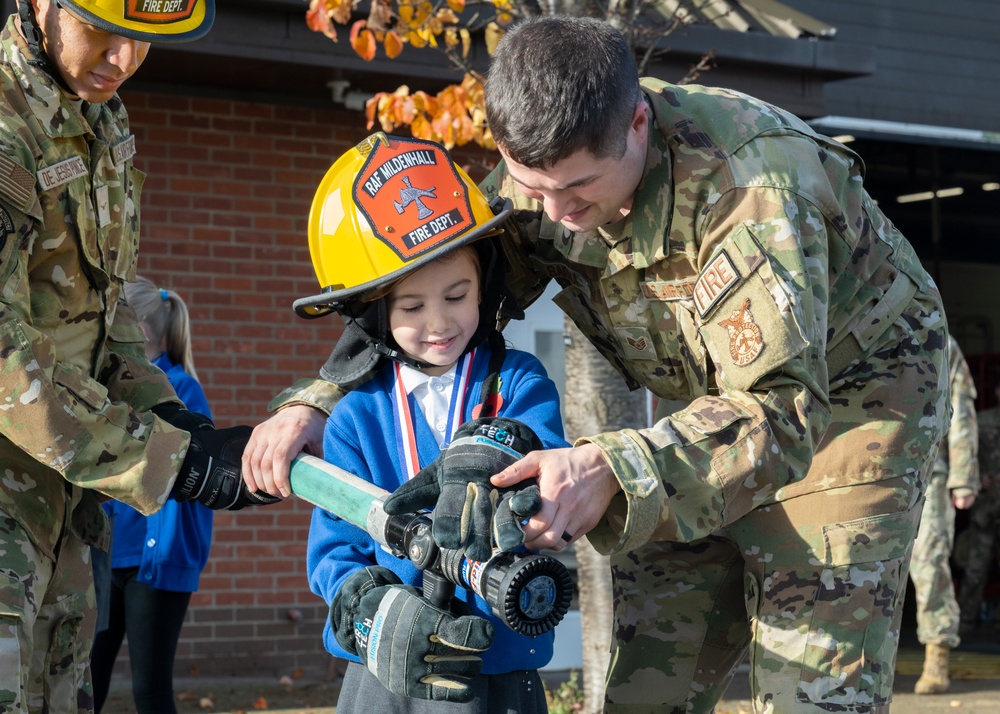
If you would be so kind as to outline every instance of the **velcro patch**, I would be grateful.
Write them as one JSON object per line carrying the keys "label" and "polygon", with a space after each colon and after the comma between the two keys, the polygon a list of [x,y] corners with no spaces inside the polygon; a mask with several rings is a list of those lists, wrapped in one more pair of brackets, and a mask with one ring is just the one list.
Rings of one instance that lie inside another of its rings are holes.
{"label": "velcro patch", "polygon": [[649,300],[666,301],[674,301],[692,298],[694,292],[695,282],[691,281],[672,281],[668,282],[650,281],[641,284],[641,289],[644,296]]}
{"label": "velcro patch", "polygon": [[135,137],[130,134],[124,139],[113,146],[112,151],[116,165],[120,165],[133,158],[136,152]]}
{"label": "velcro patch", "polygon": [[554,279],[562,285],[568,284],[576,287],[579,289],[589,291],[590,283],[584,275],[573,270],[566,264],[554,262],[547,262],[540,259],[536,256],[533,256],[533,263],[548,277]]}
{"label": "velcro patch", "polygon": [[647,328],[637,326],[615,327],[616,333],[628,359],[656,360],[657,356],[651,336]]}
{"label": "velcro patch", "polygon": [[726,251],[722,250],[706,267],[699,276],[695,284],[693,294],[695,305],[700,317],[704,319],[713,307],[721,301],[733,286],[739,283],[741,277]]}
{"label": "velcro patch", "polygon": [[29,209],[33,201],[33,196],[35,181],[30,173],[13,159],[4,154],[0,154],[0,194],[8,196],[15,206],[25,211]]}
{"label": "velcro patch", "polygon": [[734,363],[738,366],[745,367],[758,357],[765,346],[761,329],[756,323],[750,309],[751,301],[748,297],[741,305],[731,312],[728,318],[718,323],[718,325],[727,329],[730,340],[730,355]]}
{"label": "velcro patch", "polygon": [[74,156],[57,163],[40,169],[37,173],[38,182],[42,189],[47,190],[55,188],[87,174],[87,169],[81,157]]}
{"label": "velcro patch", "polygon": [[14,233],[14,223],[8,211],[0,204],[0,251],[2,251],[6,244],[9,236]]}

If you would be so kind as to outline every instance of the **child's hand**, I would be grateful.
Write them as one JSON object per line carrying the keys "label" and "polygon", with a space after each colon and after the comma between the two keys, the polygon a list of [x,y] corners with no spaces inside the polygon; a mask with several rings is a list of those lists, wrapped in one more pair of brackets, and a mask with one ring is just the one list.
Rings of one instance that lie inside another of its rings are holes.
{"label": "child's hand", "polygon": [[386,513],[393,515],[434,507],[432,532],[435,542],[442,548],[465,551],[465,556],[473,560],[486,561],[492,556],[494,544],[501,550],[511,550],[520,546],[525,538],[520,523],[541,508],[537,484],[525,483],[511,489],[499,489],[491,484],[490,477],[514,463],[530,452],[543,448],[540,440],[528,426],[516,420],[498,417],[469,421],[458,428],[451,443],[434,462],[396,490],[384,503]]}
{"label": "child's hand", "polygon": [[368,668],[390,691],[400,695],[428,700],[470,702],[474,694],[465,683],[481,671],[482,661],[478,655],[492,644],[495,629],[488,620],[472,615],[456,616],[435,606],[419,594],[415,587],[404,585],[392,571],[378,566],[372,566],[358,571],[347,578],[335,597],[330,609],[331,625],[338,643],[347,651],[357,654]]}

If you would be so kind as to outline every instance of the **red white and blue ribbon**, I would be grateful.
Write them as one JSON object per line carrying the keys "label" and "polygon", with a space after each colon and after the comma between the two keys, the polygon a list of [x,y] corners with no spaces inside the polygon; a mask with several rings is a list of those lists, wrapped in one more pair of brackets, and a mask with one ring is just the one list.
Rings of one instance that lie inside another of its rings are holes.
{"label": "red white and blue ribbon", "polygon": [[[398,451],[401,463],[405,466],[407,480],[412,479],[420,470],[421,466],[417,447],[416,434],[410,401],[403,382],[401,371],[402,365],[396,361],[394,365],[393,409],[396,422],[396,437]],[[449,444],[454,433],[463,421],[465,398],[471,383],[471,366],[474,360],[475,350],[471,350],[457,363],[450,401],[445,438],[442,449]]]}

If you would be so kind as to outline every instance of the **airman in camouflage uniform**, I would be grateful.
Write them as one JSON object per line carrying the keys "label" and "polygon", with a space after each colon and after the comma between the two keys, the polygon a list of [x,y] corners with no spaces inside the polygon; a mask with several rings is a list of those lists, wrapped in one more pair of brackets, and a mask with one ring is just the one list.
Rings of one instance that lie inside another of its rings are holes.
{"label": "airman in camouflage uniform", "polygon": [[[965,544],[965,564],[957,598],[960,609],[960,631],[969,631],[977,626],[985,588],[993,567],[998,561],[998,548],[1000,544],[1000,406],[995,406],[977,413],[978,435],[978,457],[983,490],[970,510],[969,523],[962,539]],[[1000,385],[995,390],[996,397],[1000,401]]]}
{"label": "airman in camouflage uniform", "polygon": [[967,509],[972,506],[980,487],[977,453],[976,390],[971,373],[957,342],[949,335],[949,376],[952,418],[946,437],[941,443],[928,483],[920,522],[910,561],[910,576],[914,584],[917,606],[917,633],[919,641],[925,645],[925,657],[922,675],[914,686],[917,694],[943,693],[949,688],[948,668],[950,651],[959,645],[959,611],[949,562],[954,541],[955,509]]}
{"label": "airman in camouflage uniform", "polygon": [[[710,711],[749,648],[754,711],[888,711],[907,567],[931,456],[947,425],[946,324],[938,291],[911,248],[863,189],[863,163],[855,153],[780,109],[736,92],[643,79],[640,96],[632,93],[636,66],[620,33],[600,21],[550,17],[521,23],[503,38],[493,58],[486,86],[487,118],[505,160],[483,185],[488,194],[513,198],[516,223],[508,245],[509,285],[524,303],[540,294],[551,278],[564,289],[555,299],[632,386],[646,386],[661,398],[688,400],[691,405],[652,426],[582,438],[573,448],[532,454],[494,479],[496,486],[537,475],[546,505],[525,527],[528,547],[552,547],[583,532],[611,559],[615,586],[616,629],[606,706],[609,712]],[[625,107],[624,121],[601,121]],[[623,200],[610,209],[601,202],[619,194]]]}
{"label": "airman in camouflage uniform", "polygon": [[[141,32],[110,34],[100,14],[110,5],[84,0],[25,0],[0,33],[0,354],[0,638],[0,712],[87,712],[93,709],[88,663],[96,614],[89,546],[108,549],[108,522],[98,501],[102,493],[150,514],[171,497],[227,508],[273,501],[246,494],[236,467],[250,428],[214,431],[210,420],[183,410],[165,375],[145,358],[143,334],[133,310],[122,299],[122,283],[135,278],[142,173],[132,166],[135,146],[124,107],[114,90],[140,65],[149,47]],[[153,32],[166,32],[170,27],[157,24]],[[206,32],[212,20],[202,12]]]}
{"label": "airman in camouflage uniform", "polygon": [[[546,17],[526,21],[508,32],[494,54],[486,87],[487,117],[505,160],[481,186],[488,195],[512,199],[515,213],[505,239],[509,287],[525,307],[554,279],[564,289],[555,299],[629,384],[690,405],[652,426],[582,438],[572,449],[534,452],[492,479],[503,488],[537,476],[545,504],[524,526],[527,547],[561,549],[584,533],[611,558],[615,587],[616,633],[607,693],[608,712],[710,712],[749,649],[754,708],[757,712],[888,712],[908,562],[933,451],[948,426],[946,323],[937,289],[911,248],[863,189],[863,163],[855,153],[780,109],[736,92],[643,80],[640,87],[632,54],[619,32],[598,20]],[[280,443],[301,444],[319,420],[292,391],[272,405],[285,408],[262,426],[247,477],[272,494],[287,487]]]}

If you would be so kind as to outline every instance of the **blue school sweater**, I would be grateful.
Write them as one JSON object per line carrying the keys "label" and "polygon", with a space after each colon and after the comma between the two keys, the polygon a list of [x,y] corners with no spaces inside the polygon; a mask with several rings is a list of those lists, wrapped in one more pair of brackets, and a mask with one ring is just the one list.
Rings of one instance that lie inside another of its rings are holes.
{"label": "blue school sweater", "polygon": [[[393,409],[394,367],[385,362],[373,378],[341,399],[327,421],[324,439],[324,459],[390,492],[403,483],[407,474],[397,448],[397,427]],[[420,588],[422,573],[407,560],[397,558],[388,553],[363,530],[317,507],[313,514],[308,541],[307,566],[311,590],[330,604],[347,576],[362,568],[376,564],[394,571],[404,583]],[[501,405],[498,415],[522,421],[535,431],[545,448],[565,447],[557,390],[534,355],[508,349],[501,373]],[[474,614],[492,621],[496,632],[492,647],[483,654],[483,674],[497,674],[543,667],[552,657],[554,633],[532,638],[516,633],[493,616],[487,603],[473,592],[457,586],[455,596],[469,606]],[[478,349],[472,364],[462,422],[473,419],[473,409],[478,405],[488,368],[489,348],[485,344]],[[421,469],[432,462],[441,453],[430,428],[414,398],[409,396]],[[343,650],[337,642],[328,619],[324,629],[324,645],[333,655],[357,662],[360,658]]]}

